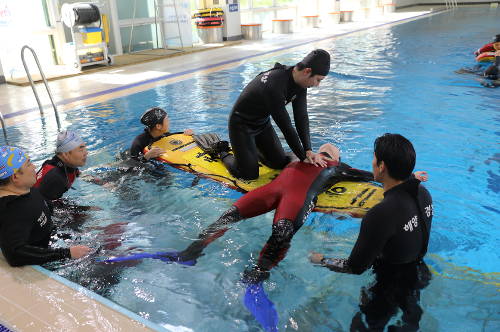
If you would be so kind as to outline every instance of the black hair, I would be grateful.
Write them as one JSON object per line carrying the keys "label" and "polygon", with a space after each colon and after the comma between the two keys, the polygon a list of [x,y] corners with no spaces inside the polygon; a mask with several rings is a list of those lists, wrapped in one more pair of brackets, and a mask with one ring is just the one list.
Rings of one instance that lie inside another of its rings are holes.
{"label": "black hair", "polygon": [[6,186],[10,184],[12,180],[12,176],[13,175],[9,176],[3,179],[0,179],[0,187],[2,187]]}
{"label": "black hair", "polygon": [[[299,70],[297,71],[301,71],[307,68],[302,62],[298,62],[300,63],[297,63],[295,67]],[[311,78],[319,74],[315,73],[311,68],[311,74],[310,76]]]}
{"label": "black hair", "polygon": [[489,65],[491,66],[487,67],[484,73],[485,78],[486,77],[495,79],[499,77],[500,75],[500,71],[498,67],[494,65]]}
{"label": "black hair", "polygon": [[500,42],[500,34],[498,34],[494,36],[492,42],[492,43],[496,43]]}
{"label": "black hair", "polygon": [[154,128],[157,124],[161,124],[166,116],[167,116],[167,112],[163,109],[159,107],[153,107],[145,111],[141,118],[141,123],[145,125],[150,128]]}
{"label": "black hair", "polygon": [[374,146],[374,151],[378,166],[383,161],[387,168],[389,176],[395,180],[400,181],[406,180],[411,174],[415,166],[416,160],[416,154],[413,146],[411,142],[400,134],[393,134],[387,133],[375,139]]}

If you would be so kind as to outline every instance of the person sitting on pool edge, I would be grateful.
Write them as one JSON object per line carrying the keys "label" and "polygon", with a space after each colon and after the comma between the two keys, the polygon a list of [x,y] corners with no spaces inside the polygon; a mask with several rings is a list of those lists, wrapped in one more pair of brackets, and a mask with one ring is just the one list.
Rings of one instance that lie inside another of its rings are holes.
{"label": "person sitting on pool edge", "polygon": [[152,107],[145,111],[140,120],[146,127],[144,128],[144,132],[135,137],[131,145],[130,154],[132,158],[141,161],[146,162],[157,157],[166,152],[165,150],[156,146],[151,148],[147,153],[143,154],[143,150],[152,142],[160,138],[169,136],[175,134],[182,134],[190,136],[194,135],[193,129],[187,129],[183,132],[169,133],[170,123],[167,112],[163,109],[159,107]]}
{"label": "person sitting on pool edge", "polygon": [[484,46],[480,48],[474,53],[475,57],[483,53],[490,52],[494,52],[500,50],[500,34],[498,34],[494,36],[492,42],[484,45]]}
{"label": "person sitting on pool edge", "polygon": [[311,262],[326,267],[335,272],[354,274],[361,274],[372,267],[375,275],[375,281],[368,290],[362,289],[360,310],[352,320],[350,331],[367,331],[362,319],[363,313],[370,331],[383,331],[390,320],[401,308],[403,327],[390,326],[388,330],[418,331],[420,318],[423,312],[419,304],[421,290],[429,284],[431,277],[430,272],[423,259],[427,251],[433,216],[433,204],[431,196],[425,187],[421,186],[417,179],[407,179],[415,167],[416,153],[410,141],[398,134],[385,134],[376,139],[374,145],[374,158],[372,164],[375,181],[382,183],[384,191],[384,199],[368,211],[362,220],[359,235],[348,259],[326,259],[322,254],[314,253],[310,258]]}
{"label": "person sitting on pool edge", "polygon": [[[315,166],[307,162],[302,162],[296,159],[286,166],[284,170],[271,183],[248,192],[234,203],[217,221],[201,232],[196,240],[183,251],[178,254],[178,261],[183,262],[195,261],[202,255],[202,251],[212,242],[223,235],[228,230],[230,225],[247,218],[252,218],[266,213],[276,209],[273,221],[272,234],[261,252],[257,266],[250,271],[245,271],[245,281],[251,283],[257,283],[268,278],[270,269],[278,264],[285,256],[293,236],[302,226],[317,203],[317,196],[339,181],[374,181],[373,173],[352,168],[347,164],[340,162],[340,152],[332,143],[324,144],[317,153],[324,157],[328,167],[323,168]],[[426,172],[415,172],[414,176],[426,182],[428,176]]]}
{"label": "person sitting on pool edge", "polygon": [[88,153],[85,142],[77,135],[73,131],[63,130],[57,135],[55,154],[51,159],[45,161],[40,169],[37,173],[36,182],[34,185],[47,200],[52,201],[60,199],[71,187],[77,177],[81,177],[85,180],[94,183],[102,185],[107,188],[112,188],[114,184],[102,181],[98,178],[87,174],[83,176],[78,167],[84,166],[86,162]]}
{"label": "person sitting on pool edge", "polygon": [[39,264],[62,259],[78,259],[90,251],[90,247],[79,245],[68,248],[60,248],[54,249],[49,247],[50,238],[53,227],[50,210],[46,201],[37,188],[33,187],[36,181],[35,167],[21,149],[8,146],[0,147],[0,246],[3,254],[8,264],[14,267],[26,265]]}
{"label": "person sitting on pool edge", "polygon": [[[276,63],[274,67],[256,76],[243,90],[234,105],[229,116],[228,124],[229,136],[233,153],[229,155],[229,144],[225,141],[218,142],[216,149],[220,158],[232,176],[247,180],[257,179],[259,175],[259,160],[267,166],[273,169],[283,169],[289,161],[286,156],[280,141],[271,122],[271,117],[283,134],[291,150],[302,161],[307,160],[314,165],[323,167],[326,165],[322,157],[314,153],[311,148],[309,124],[309,118],[307,110],[307,89],[319,85],[329,72],[330,68],[330,55],[326,50],[316,49],[311,52],[300,62],[293,66],[287,66]],[[292,103],[295,126],[293,126],[286,107],[288,103]]]}

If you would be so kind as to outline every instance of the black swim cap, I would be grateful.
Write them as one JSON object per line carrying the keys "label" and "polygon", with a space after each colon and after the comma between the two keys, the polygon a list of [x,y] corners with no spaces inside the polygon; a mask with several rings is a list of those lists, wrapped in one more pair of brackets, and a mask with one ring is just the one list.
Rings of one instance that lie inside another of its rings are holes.
{"label": "black swim cap", "polygon": [[493,39],[492,43],[496,43],[500,42],[500,34],[498,34],[494,36]]}
{"label": "black swim cap", "polygon": [[498,67],[494,65],[491,65],[485,70],[484,75],[487,77],[494,78],[498,78],[496,77],[500,76],[500,71]]}
{"label": "black swim cap", "polygon": [[313,72],[317,74],[317,75],[326,76],[328,75],[330,68],[330,56],[328,52],[322,49],[316,49],[308,54],[301,62],[306,68],[311,68]]}
{"label": "black swim cap", "polygon": [[157,107],[153,107],[145,111],[141,118],[141,123],[145,125],[150,127],[154,127],[157,124],[161,124],[166,116],[167,116],[167,112],[161,108]]}

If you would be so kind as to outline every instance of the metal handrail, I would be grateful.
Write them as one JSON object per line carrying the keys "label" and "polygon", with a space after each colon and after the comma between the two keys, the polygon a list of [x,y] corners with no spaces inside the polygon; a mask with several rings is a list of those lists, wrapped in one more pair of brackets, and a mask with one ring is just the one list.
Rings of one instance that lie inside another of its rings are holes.
{"label": "metal handrail", "polygon": [[7,135],[5,122],[3,116],[1,112],[0,113],[0,119],[2,126],[2,130],[3,128],[4,135],[7,145],[10,145]]}
{"label": "metal handrail", "polygon": [[27,47],[32,53],[38,67],[40,73],[43,80],[53,106],[56,118],[58,128],[59,132],[61,128],[59,117],[58,110],[53,98],[53,97],[42,69],[35,52],[30,46],[24,45],[21,51],[21,55],[22,61],[33,91],[35,96],[42,116],[44,115],[43,108],[39,98],[32,78],[24,58],[24,51]]}

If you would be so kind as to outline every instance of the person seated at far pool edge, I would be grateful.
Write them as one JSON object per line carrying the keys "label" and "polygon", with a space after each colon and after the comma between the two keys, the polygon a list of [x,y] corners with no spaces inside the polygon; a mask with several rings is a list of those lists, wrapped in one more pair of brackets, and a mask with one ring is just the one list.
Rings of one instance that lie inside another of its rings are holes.
{"label": "person seated at far pool edge", "polygon": [[135,137],[131,145],[130,152],[131,157],[139,161],[148,162],[151,158],[155,159],[167,151],[156,146],[151,148],[147,153],[143,153],[144,148],[154,141],[156,141],[162,138],[175,134],[183,134],[189,136],[195,135],[192,129],[187,129],[182,132],[169,133],[170,123],[167,112],[163,109],[159,107],[152,107],[145,111],[140,120],[146,127],[144,128],[144,132]]}
{"label": "person seated at far pool edge", "polygon": [[34,185],[36,181],[35,167],[21,149],[4,145],[0,150],[0,246],[3,254],[8,264],[14,267],[44,263],[68,258],[77,259],[88,253],[92,249],[83,245],[79,245],[68,248],[50,248],[49,244],[53,227],[50,210],[46,200]]}
{"label": "person seated at far pool edge", "polygon": [[81,137],[71,131],[63,130],[57,135],[55,154],[51,159],[45,161],[40,169],[37,173],[35,186],[47,200],[52,201],[62,198],[63,194],[69,190],[78,176],[86,181],[102,185],[107,188],[111,188],[115,185],[113,183],[105,182],[94,176],[81,173],[78,168],[84,166],[86,162],[88,153],[86,149],[86,144]]}

